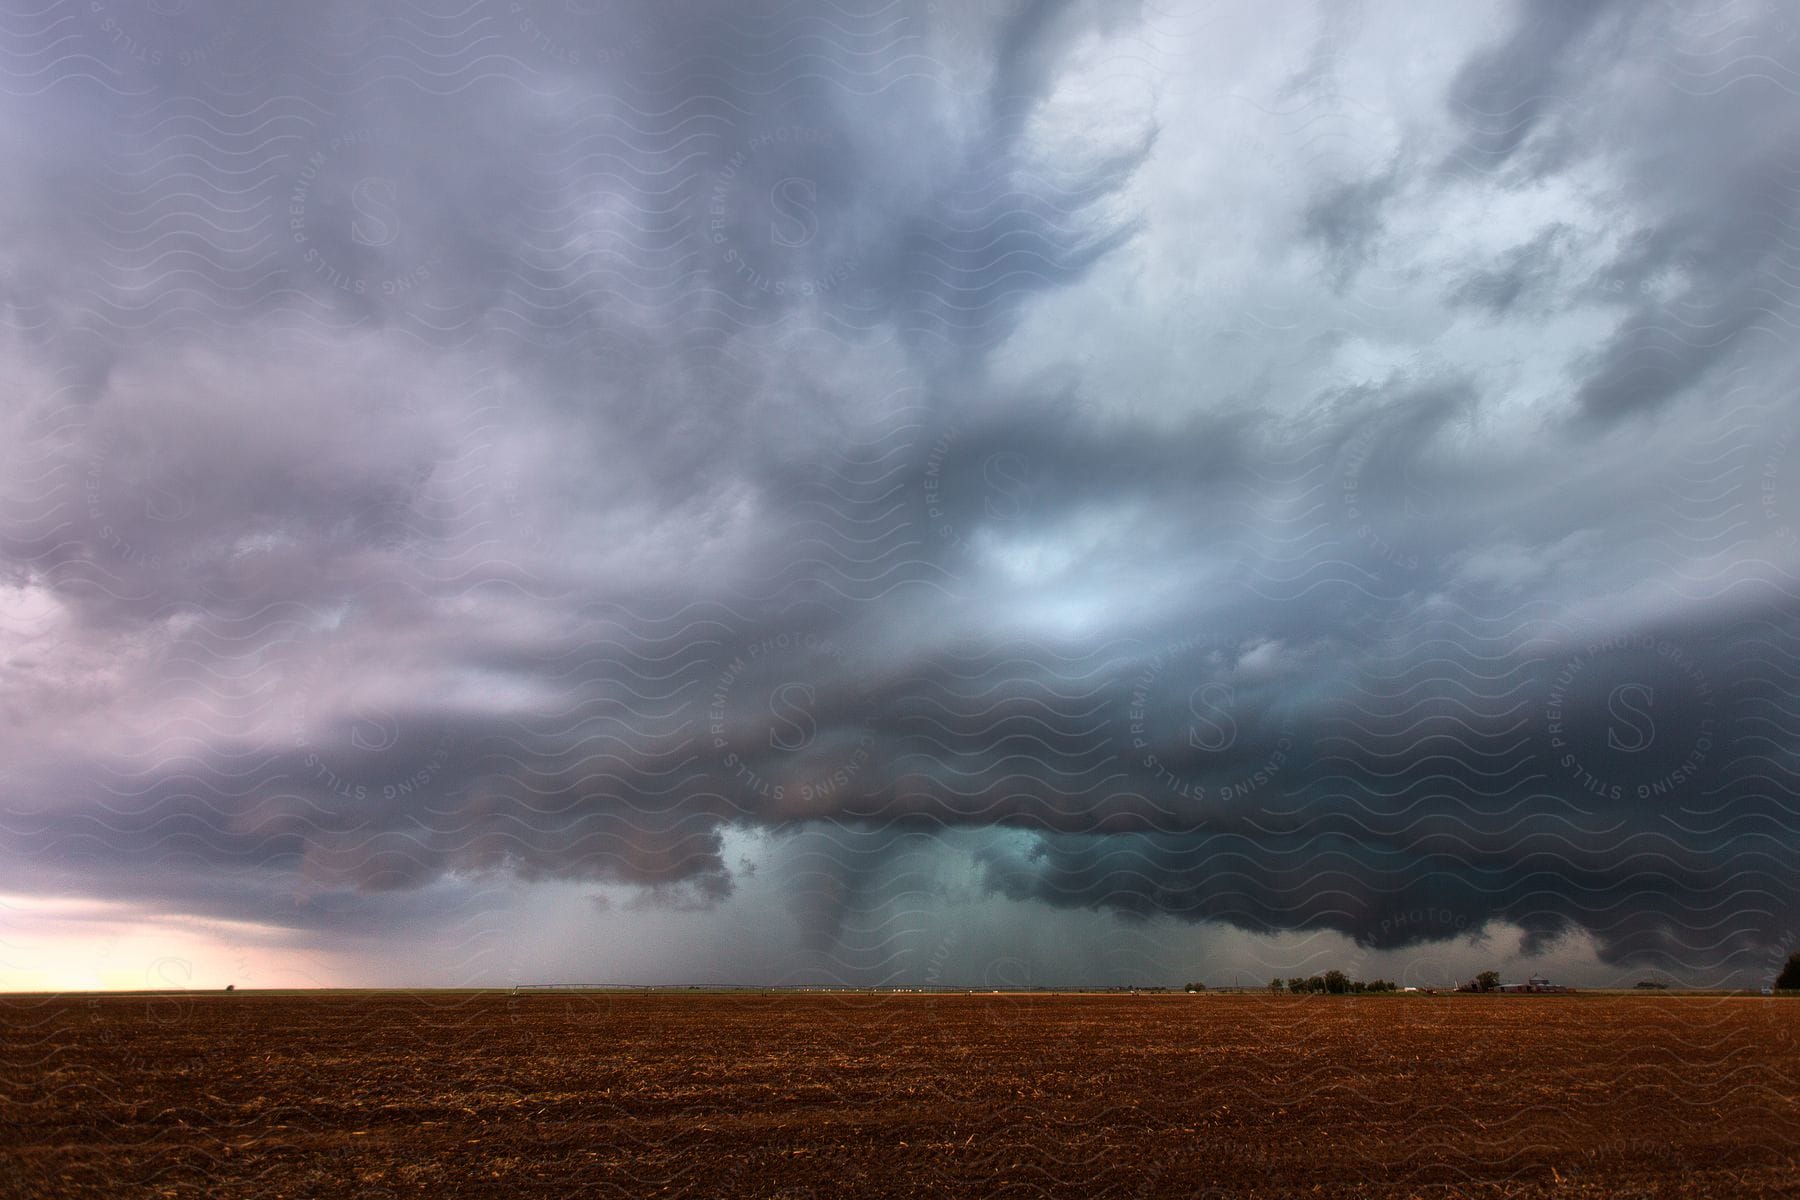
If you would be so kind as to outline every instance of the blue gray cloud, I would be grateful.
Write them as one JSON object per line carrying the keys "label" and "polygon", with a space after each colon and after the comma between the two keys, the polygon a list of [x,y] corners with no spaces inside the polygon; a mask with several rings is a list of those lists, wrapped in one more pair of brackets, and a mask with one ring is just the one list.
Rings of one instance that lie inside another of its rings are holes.
{"label": "blue gray cloud", "polygon": [[7,401],[0,408],[0,733],[6,765],[0,848],[16,889],[257,920],[330,944],[463,917],[446,888],[625,888],[644,906],[697,917],[724,911],[755,870],[733,838],[783,838],[756,900],[797,930],[792,953],[861,980],[888,977],[882,930],[921,930],[972,894],[1052,925],[1096,913],[1140,930],[1198,923],[1266,938],[1325,931],[1382,953],[1516,927],[1530,952],[1588,936],[1602,961],[1721,979],[1756,969],[1796,928],[1800,470],[1794,463],[1796,22],[1762,7],[1501,4],[1454,16],[1374,5],[1283,13],[1070,0],[596,3],[48,3],[0,13],[11,187],[0,203]]}

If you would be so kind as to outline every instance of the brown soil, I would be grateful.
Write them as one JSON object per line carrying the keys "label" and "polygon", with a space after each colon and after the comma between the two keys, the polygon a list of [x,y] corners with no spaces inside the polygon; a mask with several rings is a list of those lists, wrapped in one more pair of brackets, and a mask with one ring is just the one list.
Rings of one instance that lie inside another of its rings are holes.
{"label": "brown soil", "polygon": [[1800,1194],[1800,1001],[1673,996],[1393,997],[419,993],[0,998],[0,1196],[732,1196],[1771,1196]]}

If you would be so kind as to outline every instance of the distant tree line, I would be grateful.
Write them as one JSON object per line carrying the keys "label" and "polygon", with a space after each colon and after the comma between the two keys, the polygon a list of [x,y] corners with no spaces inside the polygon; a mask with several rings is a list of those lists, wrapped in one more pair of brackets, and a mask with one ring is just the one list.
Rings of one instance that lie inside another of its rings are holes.
{"label": "distant tree line", "polygon": [[1774,988],[1780,990],[1800,990],[1800,951],[1795,951],[1789,955],[1785,965],[1774,983]]}
{"label": "distant tree line", "polygon": [[1366,981],[1350,978],[1340,970],[1333,969],[1322,974],[1308,977],[1273,978],[1268,985],[1270,991],[1277,993],[1306,994],[1315,993],[1335,995],[1392,992],[1400,990],[1397,983],[1380,979]]}
{"label": "distant tree line", "polygon": [[[1352,980],[1342,971],[1333,969],[1320,975],[1305,977],[1272,978],[1267,986],[1270,993],[1309,994],[1355,994],[1399,991],[1398,983],[1379,979],[1368,981]],[[1800,991],[1800,949],[1790,954],[1774,982],[1774,990]],[[1499,989],[1501,981],[1499,972],[1487,969],[1455,989],[1460,992],[1489,993]],[[1636,984],[1639,989],[1667,988],[1668,984],[1645,980]],[[1188,991],[1204,990],[1204,984],[1188,984]]]}

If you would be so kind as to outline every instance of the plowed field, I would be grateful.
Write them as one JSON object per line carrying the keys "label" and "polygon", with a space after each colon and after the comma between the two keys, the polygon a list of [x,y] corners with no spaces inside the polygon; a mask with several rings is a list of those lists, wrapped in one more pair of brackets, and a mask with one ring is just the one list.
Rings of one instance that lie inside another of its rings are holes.
{"label": "plowed field", "polygon": [[1800,1003],[1781,998],[1656,996],[1424,997],[418,993],[0,998],[0,1194],[11,1196],[783,1196],[1800,1196]]}

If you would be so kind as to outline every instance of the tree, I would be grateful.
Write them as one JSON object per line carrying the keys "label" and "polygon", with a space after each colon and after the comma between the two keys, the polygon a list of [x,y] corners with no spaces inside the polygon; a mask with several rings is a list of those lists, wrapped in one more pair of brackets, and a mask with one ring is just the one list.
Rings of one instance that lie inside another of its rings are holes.
{"label": "tree", "polygon": [[1478,974],[1475,980],[1478,990],[1484,992],[1490,992],[1496,990],[1500,983],[1500,976],[1497,971],[1489,970]]}
{"label": "tree", "polygon": [[1340,970],[1331,969],[1323,976],[1324,991],[1336,995],[1347,993],[1350,989],[1350,981],[1346,974]]}
{"label": "tree", "polygon": [[1312,993],[1319,993],[1326,991],[1326,984],[1324,978],[1318,975],[1315,975],[1308,978],[1305,982],[1306,990]]}
{"label": "tree", "polygon": [[1277,977],[1271,980],[1268,986],[1271,993],[1279,993],[1283,991],[1285,987],[1284,982],[1281,978]]}
{"label": "tree", "polygon": [[1789,955],[1785,965],[1774,983],[1775,989],[1788,990],[1800,990],[1800,951],[1795,951]]}
{"label": "tree", "polygon": [[1288,990],[1293,994],[1300,994],[1306,990],[1306,980],[1301,977],[1290,977],[1287,981]]}
{"label": "tree", "polygon": [[1206,990],[1206,985],[1202,982],[1188,982],[1185,988],[1186,992],[1191,993],[1201,992]]}

